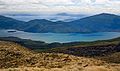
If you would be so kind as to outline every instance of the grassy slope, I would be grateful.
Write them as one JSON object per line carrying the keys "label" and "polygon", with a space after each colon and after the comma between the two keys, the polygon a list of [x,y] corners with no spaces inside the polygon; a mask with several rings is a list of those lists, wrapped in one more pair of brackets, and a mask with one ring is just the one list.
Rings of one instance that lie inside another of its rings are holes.
{"label": "grassy slope", "polygon": [[44,50],[39,49],[35,49],[35,51],[40,52],[49,52],[64,53],[76,55],[87,56],[85,55],[89,56],[92,55],[90,56],[95,55],[102,55],[116,52],[116,51],[120,49],[115,47],[117,47],[117,46],[120,42],[120,38],[114,38],[116,39],[105,40],[90,42],[80,42],[66,43],[62,44],[60,47],[52,48]]}
{"label": "grassy slope", "polygon": [[[15,43],[10,42],[0,41],[0,69],[1,67],[0,71],[27,71],[25,70],[32,71],[37,71],[35,70],[40,71],[88,71],[86,70],[91,71],[89,70],[94,71],[107,71],[111,70],[115,71],[119,71],[120,69],[116,70],[113,70],[119,68],[120,66],[119,64],[115,64],[109,63],[109,64],[105,61],[99,60],[101,59],[96,59],[83,57],[79,57],[71,55],[66,54],[50,53],[37,53],[26,48],[25,48],[22,46]],[[7,68],[9,69],[6,69]]]}
{"label": "grassy slope", "polygon": [[47,50],[53,48],[57,48],[61,47],[59,48],[64,47],[64,48],[73,47],[82,47],[86,46],[84,47],[88,46],[92,46],[105,45],[111,44],[115,45],[119,43],[120,43],[120,38],[118,38],[107,40],[98,41],[90,42],[78,42],[64,43],[50,43],[50,44],[40,41],[34,41],[25,39],[21,39],[16,37],[0,37],[0,40],[14,42],[22,45],[28,48],[35,50]]}
{"label": "grassy slope", "polygon": [[63,43],[53,43],[49,44],[44,42],[39,41],[35,41],[23,39],[18,38],[14,37],[1,37],[0,40],[9,41],[14,42],[20,44],[25,47],[29,48],[37,52],[47,52],[54,53],[52,52],[59,53],[63,53],[75,55],[80,56],[101,56],[108,55],[112,53],[119,52],[120,50],[120,48],[117,48],[117,47],[120,42],[120,38],[111,39],[109,40],[105,40],[90,42],[79,42]]}

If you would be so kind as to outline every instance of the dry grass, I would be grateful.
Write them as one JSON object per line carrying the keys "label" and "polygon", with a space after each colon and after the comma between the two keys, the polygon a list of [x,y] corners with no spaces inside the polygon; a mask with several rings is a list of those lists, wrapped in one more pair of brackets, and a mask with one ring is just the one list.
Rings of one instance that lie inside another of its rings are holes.
{"label": "dry grass", "polygon": [[98,59],[82,57],[79,57],[71,55],[64,54],[50,53],[36,53],[19,45],[15,43],[9,42],[0,41],[0,66],[1,70],[0,71],[120,71],[120,65],[118,64],[109,64],[106,62]]}
{"label": "dry grass", "polygon": [[53,68],[49,69],[43,68],[31,67],[17,68],[1,69],[0,71],[120,71],[120,68],[118,67],[112,67],[108,68],[104,66],[89,66],[84,68],[82,67],[74,66],[71,68],[67,67],[61,68]]}

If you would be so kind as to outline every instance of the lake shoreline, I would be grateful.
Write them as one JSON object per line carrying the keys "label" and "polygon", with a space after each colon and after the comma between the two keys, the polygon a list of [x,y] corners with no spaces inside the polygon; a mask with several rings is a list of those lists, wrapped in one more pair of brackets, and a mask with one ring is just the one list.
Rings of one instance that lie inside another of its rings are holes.
{"label": "lake shoreline", "polygon": [[[91,42],[99,40],[107,40],[115,38],[120,37],[120,32],[101,32],[87,33],[30,33],[21,31],[13,30],[0,30],[0,33],[3,33],[1,34],[0,35],[0,37],[16,37],[24,39],[28,39],[36,41],[43,41],[47,43],[56,43],[54,42],[60,43],[64,43],[79,42]],[[13,32],[8,32],[11,31]]]}

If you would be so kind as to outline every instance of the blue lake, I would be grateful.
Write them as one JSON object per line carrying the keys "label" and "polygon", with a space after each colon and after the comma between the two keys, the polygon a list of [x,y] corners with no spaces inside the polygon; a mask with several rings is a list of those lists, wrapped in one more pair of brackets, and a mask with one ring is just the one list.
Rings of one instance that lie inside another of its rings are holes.
{"label": "blue lake", "polygon": [[68,42],[72,42],[87,41],[92,41],[101,40],[105,40],[115,38],[120,37],[120,32],[104,32],[90,33],[31,33],[20,31],[12,32],[8,32],[8,30],[0,30],[0,37],[9,37],[10,36],[17,37],[25,39],[28,39],[40,41],[44,41],[48,43],[57,42],[65,43]]}

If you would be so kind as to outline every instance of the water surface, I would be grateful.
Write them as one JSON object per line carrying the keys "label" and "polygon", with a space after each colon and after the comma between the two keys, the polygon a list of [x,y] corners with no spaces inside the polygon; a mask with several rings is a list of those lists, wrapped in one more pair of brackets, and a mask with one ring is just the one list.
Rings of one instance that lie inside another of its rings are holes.
{"label": "water surface", "polygon": [[8,30],[0,30],[0,37],[9,37],[10,36],[17,37],[25,39],[28,39],[40,41],[44,41],[48,43],[57,42],[65,43],[67,42],[71,42],[86,41],[92,41],[101,40],[105,40],[115,38],[120,37],[120,32],[104,32],[90,33],[31,33],[20,31],[12,32],[8,32]]}

